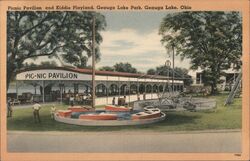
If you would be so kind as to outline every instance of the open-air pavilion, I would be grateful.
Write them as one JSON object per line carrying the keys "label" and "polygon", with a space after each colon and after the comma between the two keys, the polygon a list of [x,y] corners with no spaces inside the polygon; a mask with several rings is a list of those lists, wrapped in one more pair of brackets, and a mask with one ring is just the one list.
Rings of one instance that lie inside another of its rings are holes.
{"label": "open-air pavilion", "polygon": [[[62,102],[67,102],[70,96],[74,96],[75,101],[81,104],[86,104],[90,103],[91,96],[92,88],[92,69],[86,69],[63,67],[51,67],[49,68],[36,68],[23,70],[19,71],[16,77],[16,99],[21,102],[25,102],[30,101],[26,98],[25,93],[20,93],[18,90],[24,86],[31,88],[33,92],[28,95],[32,95],[32,101],[47,102],[51,102],[55,101]],[[126,96],[127,101],[133,101],[138,98],[145,99],[149,99],[156,98],[159,93],[164,91],[167,92],[171,90],[178,91],[183,91],[183,80],[179,79],[173,79],[169,77],[156,75],[148,75],[142,74],[130,73],[107,71],[95,71],[95,77],[96,87],[97,104],[107,103],[111,103],[113,97],[122,97]]]}

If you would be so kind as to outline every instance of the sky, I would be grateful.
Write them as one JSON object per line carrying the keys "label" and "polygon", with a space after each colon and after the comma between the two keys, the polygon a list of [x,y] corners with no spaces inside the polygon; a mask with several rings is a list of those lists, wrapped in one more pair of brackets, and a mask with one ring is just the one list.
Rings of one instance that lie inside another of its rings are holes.
{"label": "sky", "polygon": [[[141,11],[139,12],[101,12],[106,17],[107,27],[105,31],[101,33],[103,37],[103,41],[100,46],[101,56],[101,61],[97,63],[97,67],[106,66],[111,66],[118,62],[129,62],[136,68],[140,71],[145,72],[149,69],[158,66],[163,65],[167,59],[173,59],[168,55],[172,55],[172,51],[167,51],[161,43],[161,37],[158,33],[159,27],[162,20],[168,12],[146,12]],[[180,61],[180,57],[176,57],[175,66],[186,68],[190,67],[188,60]]]}
{"label": "sky", "polygon": [[[140,72],[145,72],[151,68],[156,68],[157,66],[164,65],[167,59],[172,60],[172,51],[167,51],[161,43],[161,37],[158,33],[159,27],[161,22],[164,17],[168,12],[152,11],[129,12],[123,11],[116,11],[110,12],[100,12],[105,16],[107,24],[105,31],[102,31],[101,34],[103,38],[103,41],[100,46],[101,56],[101,60],[96,65],[97,69],[103,66],[112,66],[120,62],[124,63],[128,62]],[[177,55],[175,61],[175,66],[185,68],[189,68],[190,66],[188,60],[181,61]],[[48,61],[48,58],[41,57],[34,63],[38,63],[42,61]],[[92,63],[90,58],[88,63]]]}

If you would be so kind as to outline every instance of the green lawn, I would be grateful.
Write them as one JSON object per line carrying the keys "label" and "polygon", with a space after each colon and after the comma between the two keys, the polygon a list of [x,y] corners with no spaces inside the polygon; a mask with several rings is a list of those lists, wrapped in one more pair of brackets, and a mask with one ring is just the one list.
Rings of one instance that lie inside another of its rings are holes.
{"label": "green lawn", "polygon": [[[38,131],[114,131],[129,130],[134,131],[143,130],[166,131],[177,131],[196,130],[219,129],[241,129],[241,116],[242,112],[241,105],[241,98],[236,98],[233,104],[229,106],[225,107],[223,105],[226,98],[227,94],[221,94],[216,96],[210,96],[207,98],[215,98],[217,101],[217,106],[216,110],[207,111],[191,112],[187,111],[177,112],[167,112],[167,116],[165,120],[161,122],[149,125],[133,126],[111,127],[91,127],[83,126],[71,125],[60,123],[55,121],[50,118],[50,106],[43,106],[40,112],[42,123],[40,124],[34,122],[32,113],[32,109],[17,109],[15,110],[12,118],[8,118],[7,125],[8,130],[15,130]],[[58,109],[66,109],[67,105],[61,105],[56,107]]]}

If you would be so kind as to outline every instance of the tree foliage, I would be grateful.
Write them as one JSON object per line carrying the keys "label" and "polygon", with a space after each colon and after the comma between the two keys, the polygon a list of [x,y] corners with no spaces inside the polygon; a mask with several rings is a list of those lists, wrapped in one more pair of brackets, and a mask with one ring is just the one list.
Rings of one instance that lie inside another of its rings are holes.
{"label": "tree foliage", "polygon": [[147,74],[152,75],[160,75],[169,77],[173,77],[173,73],[174,73],[174,78],[179,79],[183,79],[185,87],[186,86],[188,86],[192,84],[193,82],[192,78],[189,74],[188,76],[188,70],[184,68],[175,67],[173,72],[171,67],[165,66],[159,66],[157,67],[155,68],[157,69],[149,69],[147,72]]}
{"label": "tree foliage", "polygon": [[162,43],[168,48],[174,46],[177,55],[180,55],[183,59],[188,57],[191,61],[191,69],[196,69],[201,68],[204,72],[207,83],[212,87],[212,93],[217,92],[217,85],[220,81],[220,77],[224,75],[224,71],[232,67],[238,69],[241,67],[242,43],[242,21],[241,16],[239,12],[180,12],[168,14],[162,21],[159,31],[159,34],[162,35]]}
{"label": "tree foliage", "polygon": [[85,67],[88,59],[91,55],[92,41],[92,24],[93,16],[97,17],[95,26],[96,30],[96,56],[97,60],[100,59],[100,54],[98,45],[103,41],[99,31],[105,30],[106,24],[104,16],[98,13],[92,12],[50,12],[18,11],[12,12],[12,11],[7,13],[7,57],[8,61],[7,72],[7,85],[9,84],[10,78],[14,76],[17,69],[19,69],[27,59],[35,59],[40,56],[57,57],[61,57],[66,62],[78,67]]}
{"label": "tree foliage", "polygon": [[150,75],[155,75],[157,73],[155,69],[151,68],[152,69],[147,70],[147,74]]}
{"label": "tree foliage", "polygon": [[36,64],[32,62],[33,63],[26,63],[28,62],[24,63],[25,64],[21,67],[25,69],[29,68],[44,67],[56,67],[59,65],[54,61],[43,61],[39,64]]}
{"label": "tree foliage", "polygon": [[110,67],[111,66],[106,66],[99,68],[99,70],[104,71],[112,71],[123,72],[134,73],[138,73],[137,69],[133,67],[130,63],[126,62],[128,63],[124,63],[120,62],[121,63],[116,63],[114,66]]}
{"label": "tree foliage", "polygon": [[115,70],[114,67],[106,66],[104,66],[98,69],[101,71],[114,71]]}
{"label": "tree foliage", "polygon": [[136,73],[137,73],[137,69],[133,67],[132,66],[130,63],[124,63],[120,62],[122,63],[116,63],[114,66],[115,71],[121,72]]}

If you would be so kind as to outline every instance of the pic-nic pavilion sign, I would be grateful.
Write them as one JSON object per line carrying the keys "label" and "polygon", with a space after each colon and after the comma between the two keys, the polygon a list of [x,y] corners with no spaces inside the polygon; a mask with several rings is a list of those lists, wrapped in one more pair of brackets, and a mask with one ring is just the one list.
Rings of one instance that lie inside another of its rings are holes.
{"label": "pic-nic pavilion sign", "polygon": [[47,70],[34,70],[22,72],[17,74],[16,78],[18,79],[16,80],[90,80],[92,76],[84,74],[70,71],[64,70],[54,70],[56,69],[51,70],[45,69]]}

